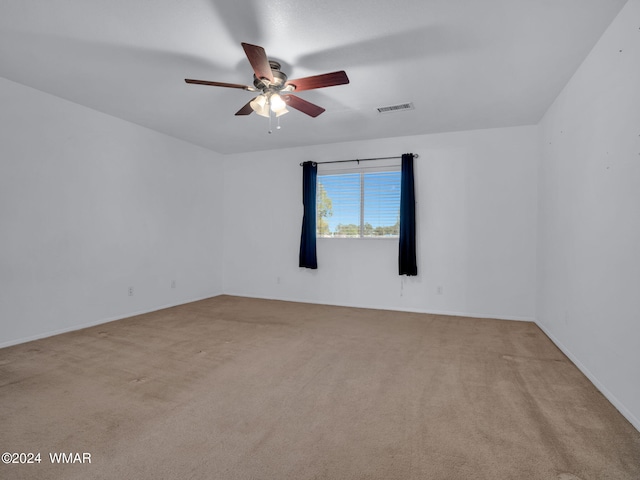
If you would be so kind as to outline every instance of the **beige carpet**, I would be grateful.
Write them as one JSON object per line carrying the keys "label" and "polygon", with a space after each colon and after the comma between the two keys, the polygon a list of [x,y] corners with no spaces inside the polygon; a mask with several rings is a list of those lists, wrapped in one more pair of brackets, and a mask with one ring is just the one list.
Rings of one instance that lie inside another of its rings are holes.
{"label": "beige carpet", "polygon": [[[41,464],[0,464],[0,479],[365,479],[370,480],[415,479],[640,480],[640,435],[533,323],[364,310],[223,296],[0,350],[0,451],[5,452],[41,452]],[[91,453],[91,463],[51,464],[50,452]]]}

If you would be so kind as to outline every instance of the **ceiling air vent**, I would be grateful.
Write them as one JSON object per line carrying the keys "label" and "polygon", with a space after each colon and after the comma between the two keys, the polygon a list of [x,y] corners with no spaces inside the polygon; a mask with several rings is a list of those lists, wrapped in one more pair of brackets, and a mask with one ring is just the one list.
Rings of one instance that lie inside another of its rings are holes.
{"label": "ceiling air vent", "polygon": [[402,111],[413,110],[414,108],[413,104],[411,103],[401,103],[403,104],[399,104],[390,106],[382,107],[378,107],[377,110],[380,113],[389,113]]}

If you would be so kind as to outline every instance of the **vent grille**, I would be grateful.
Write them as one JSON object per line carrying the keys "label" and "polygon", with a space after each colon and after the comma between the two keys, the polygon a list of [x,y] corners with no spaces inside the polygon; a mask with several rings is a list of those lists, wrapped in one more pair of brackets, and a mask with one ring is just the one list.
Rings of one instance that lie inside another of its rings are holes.
{"label": "vent grille", "polygon": [[413,104],[411,103],[401,103],[403,104],[391,105],[393,106],[378,107],[377,110],[380,113],[391,113],[400,111],[413,110],[414,108]]}

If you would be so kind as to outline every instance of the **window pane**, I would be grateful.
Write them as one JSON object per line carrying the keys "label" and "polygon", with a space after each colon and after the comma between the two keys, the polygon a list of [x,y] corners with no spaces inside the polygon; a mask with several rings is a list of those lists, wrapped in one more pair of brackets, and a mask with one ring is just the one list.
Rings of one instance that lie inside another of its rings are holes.
{"label": "window pane", "polygon": [[384,171],[377,170],[368,172],[362,171],[319,175],[317,190],[317,237],[378,237],[399,236],[400,170]]}
{"label": "window pane", "polygon": [[324,175],[318,176],[317,211],[318,236],[327,236],[344,237],[359,236],[360,226],[360,204],[361,190],[359,173],[350,173],[352,174]]}
{"label": "window pane", "polygon": [[400,172],[381,172],[377,173],[365,173],[364,178],[364,236],[397,236],[399,232],[400,179]]}

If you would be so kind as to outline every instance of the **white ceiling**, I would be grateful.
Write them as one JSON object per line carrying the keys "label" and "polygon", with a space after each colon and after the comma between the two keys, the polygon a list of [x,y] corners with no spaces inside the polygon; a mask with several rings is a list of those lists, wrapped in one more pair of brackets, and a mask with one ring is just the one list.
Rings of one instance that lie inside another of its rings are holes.
{"label": "white ceiling", "polygon": [[[228,153],[427,133],[536,124],[627,0],[367,0],[0,0],[0,76],[106,113],[222,153]],[[268,119],[255,115],[233,116],[254,94],[242,90],[185,84],[185,77],[251,85],[253,72],[239,43],[243,42],[261,45],[291,79],[345,69],[351,84],[301,92],[297,96],[326,108],[326,112],[315,119],[295,110],[281,118],[282,129],[268,135]],[[375,108],[413,101],[415,110],[381,115]]]}

